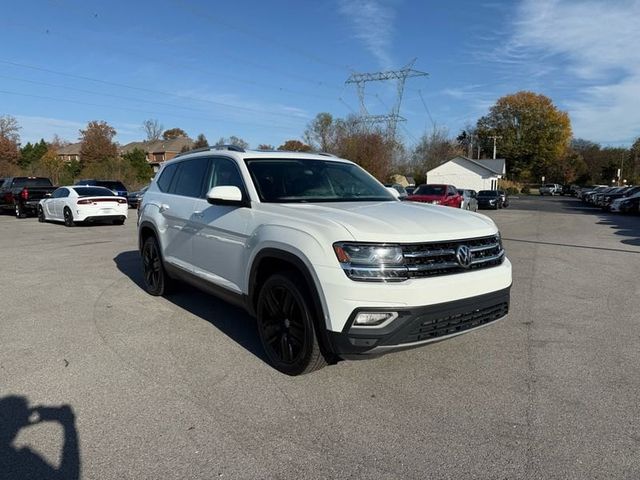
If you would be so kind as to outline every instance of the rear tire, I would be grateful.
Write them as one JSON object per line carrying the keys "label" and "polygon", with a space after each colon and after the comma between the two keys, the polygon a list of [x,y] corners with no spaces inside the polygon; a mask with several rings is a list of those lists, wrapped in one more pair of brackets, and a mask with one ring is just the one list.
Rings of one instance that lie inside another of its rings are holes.
{"label": "rear tire", "polygon": [[260,290],[256,308],[256,315],[259,334],[265,352],[270,362],[277,370],[288,375],[297,375],[306,374],[322,368],[328,364],[321,351],[315,329],[314,314],[311,301],[305,291],[300,289],[299,285],[304,285],[303,280],[297,275],[291,272],[275,273],[266,280]]}
{"label": "rear tire", "polygon": [[38,220],[40,223],[44,223],[46,220],[43,208],[40,204],[38,207]]}
{"label": "rear tire", "polygon": [[153,235],[145,240],[142,250],[142,261],[143,279],[146,291],[153,296],[160,296],[168,294],[173,289],[174,283],[173,279],[166,273],[163,263],[158,242]]}
{"label": "rear tire", "polygon": [[71,211],[68,207],[65,207],[63,212],[64,218],[64,222],[65,226],[70,227],[76,226],[75,225],[75,223],[73,219],[73,215]]}

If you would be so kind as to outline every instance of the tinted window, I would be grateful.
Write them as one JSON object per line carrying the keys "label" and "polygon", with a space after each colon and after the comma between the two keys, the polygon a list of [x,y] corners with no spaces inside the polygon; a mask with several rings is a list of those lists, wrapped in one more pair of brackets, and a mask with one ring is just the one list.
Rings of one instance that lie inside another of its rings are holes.
{"label": "tinted window", "polygon": [[178,164],[174,163],[169,165],[163,169],[161,174],[157,181],[158,188],[163,192],[168,192],[170,186],[173,178],[177,170]]}
{"label": "tinted window", "polygon": [[263,160],[247,160],[247,164],[254,183],[262,201],[267,202],[319,202],[360,201],[396,201],[395,197],[384,187],[359,167],[353,164],[326,160],[280,159],[265,159]]}
{"label": "tinted window", "polygon": [[170,188],[170,193],[191,197],[202,197],[203,182],[209,165],[209,159],[201,157],[196,159],[186,160],[178,163],[178,171],[176,175],[176,179],[172,184]]}
{"label": "tinted window", "polygon": [[478,196],[481,197],[497,197],[499,192],[491,190],[489,191],[483,191],[485,190],[478,192]]}
{"label": "tinted window", "polygon": [[235,186],[244,192],[244,183],[236,164],[231,160],[223,158],[212,159],[212,169],[206,186],[205,191],[209,191],[211,188],[219,186]]}
{"label": "tinted window", "polygon": [[443,196],[447,190],[445,185],[421,185],[412,193],[415,195],[432,195]]}
{"label": "tinted window", "polygon": [[121,182],[117,181],[100,181],[95,181],[95,185],[101,186],[115,191],[124,191],[128,190],[126,188]]}
{"label": "tinted window", "polygon": [[19,177],[14,179],[13,183],[13,187],[51,187],[52,185],[51,181],[47,178],[35,178]]}
{"label": "tinted window", "polygon": [[79,197],[98,196],[114,196],[113,192],[107,188],[101,187],[75,187],[74,189],[76,193],[77,193]]}

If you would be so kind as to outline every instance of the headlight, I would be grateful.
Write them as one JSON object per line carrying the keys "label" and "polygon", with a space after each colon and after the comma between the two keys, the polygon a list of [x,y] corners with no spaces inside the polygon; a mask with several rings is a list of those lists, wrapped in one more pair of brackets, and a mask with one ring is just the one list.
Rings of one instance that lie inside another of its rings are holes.
{"label": "headlight", "polygon": [[396,245],[357,244],[349,243],[335,243],[334,248],[337,258],[348,277],[354,280],[365,281],[402,281],[408,279],[408,271],[405,265],[401,247]]}

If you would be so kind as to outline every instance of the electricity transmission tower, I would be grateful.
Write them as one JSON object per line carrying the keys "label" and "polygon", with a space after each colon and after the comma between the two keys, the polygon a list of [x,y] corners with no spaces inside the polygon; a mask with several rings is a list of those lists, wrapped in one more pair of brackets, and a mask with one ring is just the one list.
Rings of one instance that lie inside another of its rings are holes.
{"label": "electricity transmission tower", "polygon": [[[397,122],[407,120],[399,115],[406,78],[422,76],[427,76],[428,73],[415,70],[412,68],[416,60],[414,59],[400,70],[387,71],[371,73],[352,73],[344,84],[355,84],[357,89],[360,105],[360,121],[366,125],[370,126],[375,124],[386,123],[389,137],[394,139],[396,134]],[[373,81],[387,81],[390,80],[397,80],[397,94],[395,103],[392,106],[390,113],[381,115],[373,115],[368,112],[365,101],[365,83]]]}

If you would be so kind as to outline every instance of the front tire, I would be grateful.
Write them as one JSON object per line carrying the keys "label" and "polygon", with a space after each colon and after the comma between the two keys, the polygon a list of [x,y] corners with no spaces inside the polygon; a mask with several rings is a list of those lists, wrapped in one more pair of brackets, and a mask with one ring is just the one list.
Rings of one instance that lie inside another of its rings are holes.
{"label": "front tire", "polygon": [[145,240],[142,250],[142,261],[143,277],[146,291],[153,296],[160,296],[168,294],[172,289],[173,285],[173,281],[166,272],[163,264],[158,243],[155,237],[151,236]]}
{"label": "front tire", "polygon": [[256,314],[259,334],[266,354],[270,362],[277,370],[288,375],[297,375],[309,373],[326,366],[327,362],[320,349],[314,326],[314,315],[311,301],[303,290],[298,286],[305,284],[298,276],[292,273],[277,273],[268,278],[260,290],[256,308]]}
{"label": "front tire", "polygon": [[75,225],[75,223],[73,219],[73,215],[71,211],[68,207],[65,207],[63,213],[65,226],[70,227],[76,226]]}

